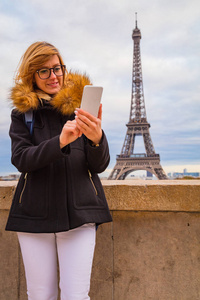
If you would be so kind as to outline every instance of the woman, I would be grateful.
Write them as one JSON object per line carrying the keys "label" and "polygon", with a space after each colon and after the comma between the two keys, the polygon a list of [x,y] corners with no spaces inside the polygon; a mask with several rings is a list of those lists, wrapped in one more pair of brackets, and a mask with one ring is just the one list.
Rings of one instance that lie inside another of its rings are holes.
{"label": "woman", "polygon": [[[15,84],[11,92],[11,98],[15,108],[12,112],[11,118],[10,135],[12,143],[12,162],[18,170],[22,173],[17,186],[7,223],[6,230],[17,231],[24,264],[27,284],[28,300],[57,300],[57,255],[59,264],[61,297],[62,300],[78,300],[89,299],[90,278],[94,251],[96,226],[102,223],[111,221],[111,217],[100,180],[97,174],[104,171],[109,162],[109,151],[106,137],[101,128],[102,107],[100,105],[98,119],[79,108],[84,85],[91,84],[88,78],[78,74],[66,73],[65,66],[58,50],[51,44],[44,42],[36,42],[29,47],[23,56],[19,66]],[[33,111],[32,132],[28,127],[25,120],[25,116],[29,111]]]}

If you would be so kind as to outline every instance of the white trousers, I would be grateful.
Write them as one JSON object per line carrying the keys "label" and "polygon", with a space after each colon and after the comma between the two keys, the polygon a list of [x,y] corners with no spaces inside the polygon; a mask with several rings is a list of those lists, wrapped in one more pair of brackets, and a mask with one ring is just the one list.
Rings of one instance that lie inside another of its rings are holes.
{"label": "white trousers", "polygon": [[61,300],[86,300],[90,299],[89,295],[91,272],[95,245],[96,231],[95,224],[85,224],[85,225],[66,232],[56,233],[41,233],[37,234],[31,233],[18,233],[18,237],[21,249],[25,270],[27,286],[28,300],[57,300],[58,293],[57,278],[57,257],[59,262],[60,280]]}

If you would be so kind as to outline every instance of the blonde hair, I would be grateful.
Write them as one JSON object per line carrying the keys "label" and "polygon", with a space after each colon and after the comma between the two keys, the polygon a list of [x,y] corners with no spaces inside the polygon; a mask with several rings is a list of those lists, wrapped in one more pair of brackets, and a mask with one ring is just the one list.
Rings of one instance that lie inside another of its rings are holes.
{"label": "blonde hair", "polygon": [[[49,60],[53,55],[57,55],[60,61],[60,65],[64,65],[63,59],[62,58],[57,48],[55,48],[52,44],[42,41],[44,42],[36,42],[29,46],[28,48],[22,57],[20,61],[16,76],[15,77],[15,83],[22,83],[29,86],[30,90],[34,90],[35,86],[35,82],[34,77],[36,71],[41,68],[43,64]],[[65,73],[63,76],[63,83],[65,78],[65,77]]]}

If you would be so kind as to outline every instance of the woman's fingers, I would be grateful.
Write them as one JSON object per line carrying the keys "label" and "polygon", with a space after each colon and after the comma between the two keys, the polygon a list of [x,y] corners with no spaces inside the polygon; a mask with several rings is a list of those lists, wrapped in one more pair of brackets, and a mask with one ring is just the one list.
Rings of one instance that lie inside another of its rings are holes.
{"label": "woman's fingers", "polygon": [[98,116],[100,117],[98,119],[87,112],[81,109],[77,109],[75,112],[76,116],[76,121],[78,129],[89,139],[95,143],[97,143],[96,144],[100,142],[102,136],[101,121],[102,112],[102,108],[100,108]]}
{"label": "woman's fingers", "polygon": [[78,130],[77,124],[75,120],[71,121],[67,121],[63,127],[62,131],[60,135],[60,147],[62,148],[67,145],[71,143],[77,139],[79,137],[81,137],[82,133],[79,129]]}

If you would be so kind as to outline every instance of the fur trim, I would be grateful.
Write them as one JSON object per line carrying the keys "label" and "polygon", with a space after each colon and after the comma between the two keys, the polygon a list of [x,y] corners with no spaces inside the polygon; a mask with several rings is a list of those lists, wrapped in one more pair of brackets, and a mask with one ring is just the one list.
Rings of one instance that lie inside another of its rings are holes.
{"label": "fur trim", "polygon": [[73,113],[76,108],[80,107],[83,91],[84,86],[87,85],[91,85],[91,83],[89,79],[86,75],[81,75],[77,73],[69,73],[67,77],[66,84],[65,82],[66,87],[61,90],[52,100],[52,105],[59,111],[64,115],[68,114],[69,115]]}
{"label": "fur trim", "polygon": [[31,91],[29,87],[21,83],[16,84],[11,91],[11,100],[13,105],[19,112],[24,113],[32,108],[34,110],[38,108],[39,104],[39,99],[43,99],[50,100],[53,107],[64,115],[68,115],[72,114],[77,107],[81,107],[80,106],[84,85],[91,85],[90,79],[86,75],[82,75],[78,73],[69,73],[65,81],[64,87],[52,98],[48,95],[40,91]]}
{"label": "fur trim", "polygon": [[36,93],[32,92],[31,92],[29,87],[24,85],[25,84],[18,83],[20,84],[16,84],[15,87],[12,88],[10,96],[14,107],[20,112],[24,113],[29,110],[32,109],[37,109],[37,108],[39,104],[38,98]]}

